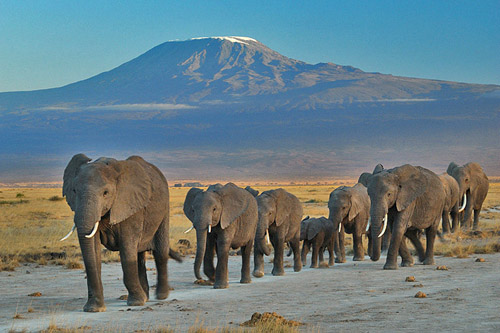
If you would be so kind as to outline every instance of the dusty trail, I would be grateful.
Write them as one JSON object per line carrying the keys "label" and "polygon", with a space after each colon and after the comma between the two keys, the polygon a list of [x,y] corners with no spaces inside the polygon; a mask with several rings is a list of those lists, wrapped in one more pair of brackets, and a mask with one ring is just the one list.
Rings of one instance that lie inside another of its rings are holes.
{"label": "dusty trail", "polygon": [[[210,287],[194,285],[193,258],[182,264],[169,261],[171,287],[175,288],[166,301],[150,300],[144,307],[129,307],[117,297],[126,293],[119,263],[104,264],[102,274],[107,312],[90,314],[81,311],[86,300],[87,290],[84,271],[51,266],[28,265],[19,267],[16,272],[0,272],[0,331],[21,330],[35,331],[47,328],[50,323],[65,328],[86,326],[96,329],[129,331],[167,326],[184,332],[198,320],[208,327],[234,327],[250,318],[253,312],[275,311],[287,318],[307,323],[303,330],[338,331],[455,331],[500,331],[500,253],[480,256],[486,259],[484,263],[475,262],[476,256],[464,259],[436,257],[436,264],[448,266],[448,271],[436,270],[436,266],[417,265],[411,268],[400,268],[396,271],[382,271],[385,259],[375,263],[368,260],[355,263],[351,261],[328,269],[315,269],[305,268],[299,273],[294,273],[292,268],[285,268],[286,275],[282,277],[270,276],[271,264],[266,260],[265,277],[253,280],[250,285],[239,285],[240,257],[230,257],[230,288],[216,291]],[[149,272],[150,286],[156,283],[155,270]],[[425,292],[428,297],[419,299],[413,297],[419,291]],[[417,282],[405,282],[406,276],[415,276]],[[42,292],[42,297],[29,297],[32,292]],[[148,261],[148,267],[153,268],[155,263]],[[23,318],[12,319],[17,314]]]}

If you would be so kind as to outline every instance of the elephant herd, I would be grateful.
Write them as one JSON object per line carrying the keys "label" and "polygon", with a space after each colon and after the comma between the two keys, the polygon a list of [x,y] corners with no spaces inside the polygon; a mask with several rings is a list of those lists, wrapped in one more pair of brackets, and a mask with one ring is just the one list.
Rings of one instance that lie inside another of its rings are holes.
{"label": "elephant herd", "polygon": [[[294,258],[294,271],[298,273],[306,263],[306,255],[312,247],[311,267],[318,267],[323,261],[323,252],[328,249],[330,267],[335,262],[346,262],[344,241],[345,233],[353,235],[354,260],[363,260],[365,255],[362,240],[364,234],[368,239],[368,254],[373,261],[379,260],[382,250],[388,250],[384,269],[396,269],[398,253],[402,259],[401,266],[413,266],[413,259],[406,245],[406,237],[413,243],[422,264],[434,264],[433,249],[440,221],[444,233],[457,231],[459,223],[463,229],[478,228],[478,216],[489,187],[487,178],[478,163],[471,162],[462,166],[450,163],[447,173],[439,176],[427,169],[409,164],[387,170],[378,164],[372,173],[363,173],[355,186],[341,186],[331,192],[328,203],[329,217],[303,218],[302,204],[294,195],[280,188],[260,193],[249,187],[243,189],[232,183],[211,185],[205,190],[192,187],[186,195],[183,210],[196,232],[197,242],[194,272],[197,279],[202,279],[200,269],[203,262],[203,272],[216,289],[228,288],[228,258],[230,249],[240,249],[242,260],[241,283],[251,283],[250,258],[253,250],[253,277],[264,277],[264,255],[271,255],[271,244],[274,252],[272,275],[284,275],[284,250],[287,243]],[[64,172],[63,193],[71,209],[75,212],[73,229],[63,239],[67,239],[76,228],[87,275],[88,299],[83,311],[94,312],[105,311],[101,274],[100,244],[113,251],[119,251],[125,285],[128,291],[127,305],[143,305],[150,298],[145,262],[146,251],[152,251],[157,269],[156,299],[165,299],[169,293],[167,262],[169,257],[181,262],[180,255],[169,247],[169,194],[167,181],[159,169],[136,155],[122,161],[111,158],[100,158],[93,162],[84,153],[73,156]],[[426,235],[426,248],[419,240],[423,230]],[[214,268],[215,253],[218,262]]]}

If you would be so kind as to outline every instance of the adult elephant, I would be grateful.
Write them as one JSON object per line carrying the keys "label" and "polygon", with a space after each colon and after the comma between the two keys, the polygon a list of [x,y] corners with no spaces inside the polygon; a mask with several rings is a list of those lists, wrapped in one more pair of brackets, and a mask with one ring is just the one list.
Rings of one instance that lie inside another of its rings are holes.
{"label": "adult elephant", "polygon": [[[345,248],[344,241],[345,233],[352,234],[353,236],[354,261],[360,261],[364,260],[364,251],[362,241],[363,234],[367,234],[367,227],[370,210],[370,199],[368,195],[366,187],[359,183],[352,187],[344,186],[339,187],[330,193],[328,205],[329,211],[329,220],[333,221],[334,233],[333,237],[338,240],[335,242],[336,262],[341,263],[346,262],[345,255]],[[368,234],[369,241],[368,248],[371,253],[371,235]]]}
{"label": "adult elephant", "polygon": [[[187,193],[183,209],[185,214],[193,224],[197,237],[197,248],[194,266],[194,272],[197,279],[201,279],[200,268],[202,260],[205,275],[214,283],[214,289],[228,288],[228,259],[230,247],[234,249],[241,247],[242,256],[241,283],[250,283],[250,257],[257,226],[258,214],[257,202],[249,192],[230,182],[223,186],[219,184],[213,185],[205,191],[198,188],[192,188]],[[214,255],[217,251],[217,265],[214,269]]]}
{"label": "adult elephant", "polygon": [[[419,254],[419,259],[426,265],[434,264],[433,251],[435,238],[445,202],[445,192],[442,184],[438,176],[430,170],[420,167],[415,167],[407,164],[402,166],[380,172],[372,177],[368,185],[368,192],[371,202],[370,213],[372,245],[372,252],[371,259],[375,261],[380,258],[380,237],[384,234],[388,223],[392,224],[392,234],[384,269],[397,269],[397,257],[398,251],[402,258],[402,266],[413,266],[413,259],[406,245],[405,235],[412,241]],[[418,238],[418,233],[425,228],[427,245],[425,252]]]}
{"label": "adult elephant", "polygon": [[448,167],[447,172],[450,175],[458,182],[459,188],[459,195],[461,202],[461,206],[465,205],[465,211],[461,223],[462,229],[467,230],[471,229],[472,211],[474,211],[474,220],[472,226],[475,231],[478,227],[479,215],[483,203],[487,195],[489,187],[489,182],[486,175],[478,163],[472,162],[466,164],[462,166],[458,166],[455,162],[451,162]]}
{"label": "adult elephant", "polygon": [[446,194],[446,198],[444,207],[442,215],[442,229],[444,234],[449,233],[450,231],[450,214],[451,216],[452,225],[451,228],[451,232],[455,232],[457,230],[459,217],[459,212],[463,211],[464,207],[459,208],[459,186],[456,180],[445,172],[439,176]]}
{"label": "adult elephant", "polygon": [[302,219],[303,211],[300,201],[292,194],[280,188],[263,192],[257,197],[258,209],[258,224],[255,238],[254,255],[254,269],[253,274],[256,278],[264,276],[264,254],[269,255],[271,251],[267,244],[266,239],[271,242],[274,249],[274,257],[272,274],[276,276],[284,275],[283,261],[284,249],[284,243],[288,241],[293,252],[294,258],[294,271],[297,272],[301,270],[302,266],[300,254],[300,224]]}
{"label": "adult elephant", "polygon": [[[169,251],[169,193],[167,181],[160,170],[140,157],[133,156],[121,161],[110,158],[100,158],[94,162],[84,154],[76,154],[69,162],[64,172],[63,193],[71,209],[75,212],[73,229],[63,240],[67,238],[76,227],[86,271],[88,290],[88,300],[84,307],[85,312],[101,312],[105,310],[101,277],[101,243],[109,250],[120,252],[124,283],[129,293],[127,304],[133,306],[144,305],[150,296],[145,263],[145,252],[152,249],[157,269],[157,279],[156,298],[165,300],[169,293],[167,266]],[[180,261],[179,255],[170,250],[170,255]]]}

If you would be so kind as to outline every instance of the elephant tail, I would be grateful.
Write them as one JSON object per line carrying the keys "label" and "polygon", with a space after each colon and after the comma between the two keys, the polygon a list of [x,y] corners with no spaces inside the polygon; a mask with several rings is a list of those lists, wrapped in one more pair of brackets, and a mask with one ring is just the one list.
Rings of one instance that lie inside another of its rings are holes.
{"label": "elephant tail", "polygon": [[180,253],[176,251],[171,248],[169,248],[169,257],[180,263],[184,262],[183,261],[182,257]]}

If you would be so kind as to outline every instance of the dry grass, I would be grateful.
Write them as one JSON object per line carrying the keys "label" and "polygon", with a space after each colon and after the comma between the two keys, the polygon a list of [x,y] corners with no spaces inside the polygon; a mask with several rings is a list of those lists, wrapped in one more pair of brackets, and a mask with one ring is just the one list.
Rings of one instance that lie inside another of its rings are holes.
{"label": "dry grass", "polygon": [[[59,241],[73,226],[73,215],[65,200],[60,199],[61,189],[32,188],[34,189],[0,189],[0,240],[0,270],[13,270],[22,262],[35,262],[42,265],[49,264],[57,264],[72,268],[81,269],[81,257],[77,238],[74,235],[64,242]],[[480,217],[480,234],[460,233],[449,237],[449,241],[443,243],[438,241],[436,245],[436,254],[461,257],[477,253],[490,253],[499,251],[500,227],[500,212],[488,211],[489,208],[500,207],[500,183],[492,183]],[[170,235],[172,247],[181,249],[185,253],[193,253],[196,242],[195,232],[186,234],[182,233],[192,225],[184,214],[182,209],[185,196],[189,188],[170,187]],[[333,185],[289,185],[284,188],[298,197],[303,204],[304,214],[313,217],[328,216],[327,204],[330,192],[342,184]],[[118,252],[103,250],[103,262],[119,261]],[[347,255],[352,255],[351,236],[346,236]],[[277,188],[277,186],[252,186],[261,192],[267,190]],[[177,242],[182,238],[190,242],[191,248],[184,247]]]}

